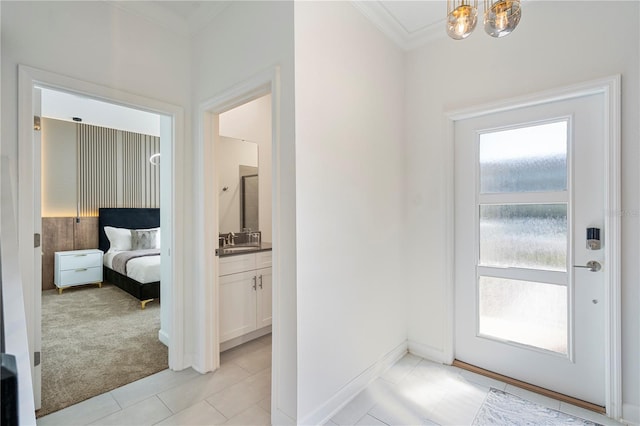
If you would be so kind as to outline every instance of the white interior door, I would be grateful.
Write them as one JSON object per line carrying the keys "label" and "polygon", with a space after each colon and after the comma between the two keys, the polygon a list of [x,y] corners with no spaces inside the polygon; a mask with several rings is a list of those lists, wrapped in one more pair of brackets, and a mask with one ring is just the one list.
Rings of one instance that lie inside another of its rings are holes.
{"label": "white interior door", "polygon": [[[558,101],[455,121],[455,357],[462,361],[520,380],[603,406],[605,402],[605,306],[604,295],[606,265],[603,250],[587,249],[587,228],[598,228],[601,236],[605,234],[604,153],[604,111],[602,93]],[[584,268],[590,260],[602,265],[600,270]]]}

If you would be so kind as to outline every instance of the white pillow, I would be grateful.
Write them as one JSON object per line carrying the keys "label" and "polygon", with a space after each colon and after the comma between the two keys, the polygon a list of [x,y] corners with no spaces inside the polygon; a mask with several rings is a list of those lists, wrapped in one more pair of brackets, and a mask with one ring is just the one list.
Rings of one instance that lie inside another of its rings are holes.
{"label": "white pillow", "polygon": [[110,243],[110,247],[107,253],[114,252],[123,251],[127,251],[131,250],[131,232],[129,229],[106,226],[104,228],[107,237]]}

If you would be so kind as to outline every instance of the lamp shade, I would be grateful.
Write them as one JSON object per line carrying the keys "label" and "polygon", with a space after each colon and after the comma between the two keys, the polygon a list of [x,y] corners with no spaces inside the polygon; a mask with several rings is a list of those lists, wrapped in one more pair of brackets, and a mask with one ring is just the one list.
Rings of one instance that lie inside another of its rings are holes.
{"label": "lamp shade", "polygon": [[477,21],[477,0],[473,0],[472,4],[467,0],[447,0],[448,7],[447,22],[447,34],[452,38],[458,40],[468,37],[475,28]]}
{"label": "lamp shade", "polygon": [[484,12],[484,26],[485,32],[493,37],[502,37],[511,33],[519,23],[521,15],[521,9],[520,0],[484,0],[485,5]]}

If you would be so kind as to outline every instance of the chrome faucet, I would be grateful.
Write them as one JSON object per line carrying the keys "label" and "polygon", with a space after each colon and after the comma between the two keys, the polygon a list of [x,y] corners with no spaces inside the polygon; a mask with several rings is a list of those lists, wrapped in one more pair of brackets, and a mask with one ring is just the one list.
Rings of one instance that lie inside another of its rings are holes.
{"label": "chrome faucet", "polygon": [[228,233],[226,238],[227,240],[227,244],[232,245],[235,243],[235,235],[232,230],[231,232]]}

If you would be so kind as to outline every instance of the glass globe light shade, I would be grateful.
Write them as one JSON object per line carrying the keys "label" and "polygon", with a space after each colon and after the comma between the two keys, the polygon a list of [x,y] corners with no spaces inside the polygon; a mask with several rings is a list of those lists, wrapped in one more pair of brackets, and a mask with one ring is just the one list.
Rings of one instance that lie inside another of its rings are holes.
{"label": "glass globe light shade", "polygon": [[515,29],[519,22],[521,17],[521,11],[520,0],[500,0],[496,2],[492,0],[485,0],[484,21],[484,28],[486,33],[497,38],[505,36],[509,34]]}
{"label": "glass globe light shade", "polygon": [[460,40],[469,36],[476,26],[477,20],[477,8],[466,4],[461,4],[448,14],[447,19],[447,33],[452,39]]}

